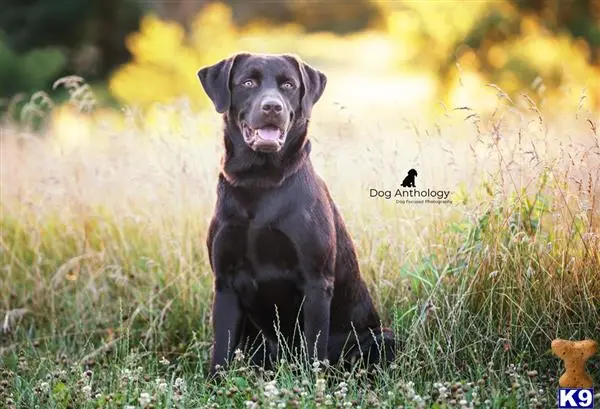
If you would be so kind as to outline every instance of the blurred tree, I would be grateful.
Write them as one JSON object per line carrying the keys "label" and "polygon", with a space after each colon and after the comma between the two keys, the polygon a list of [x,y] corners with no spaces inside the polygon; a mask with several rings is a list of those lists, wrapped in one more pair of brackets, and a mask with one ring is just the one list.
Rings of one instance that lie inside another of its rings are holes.
{"label": "blurred tree", "polygon": [[91,13],[90,1],[15,0],[4,0],[0,17],[0,27],[8,37],[8,45],[18,53],[25,52],[35,48],[60,45],[71,47],[75,46],[83,37],[85,24],[88,20]]}
{"label": "blurred tree", "polygon": [[591,54],[591,59],[594,64],[600,64],[600,2],[597,0],[512,0],[521,13],[533,13],[542,21],[547,28],[553,31],[566,31],[576,38],[582,38],[588,43]]}
{"label": "blurred tree", "polygon": [[307,32],[326,31],[342,34],[359,31],[368,28],[372,23],[380,18],[381,9],[369,0],[357,0],[347,1],[333,0],[329,1],[299,0],[265,1],[230,0],[226,2],[232,7],[235,24],[242,25],[258,20],[268,21],[273,24],[290,23],[295,23],[305,28]]}
{"label": "blurred tree", "polygon": [[[0,0],[0,96],[7,96],[16,92],[38,90],[64,74],[77,74],[89,81],[111,78],[111,91],[118,97],[144,94],[143,101],[152,101],[157,95],[142,86],[143,81],[153,81],[156,85],[169,78],[168,87],[180,91],[188,88],[188,70],[239,47],[233,37],[258,26],[276,36],[289,31],[288,22],[303,32],[327,31],[340,34],[359,31],[383,22],[391,39],[399,44],[396,50],[399,65],[433,73],[447,90],[457,77],[456,62],[481,75],[486,79],[514,91],[530,85],[541,77],[549,89],[564,85],[567,75],[592,78],[596,72],[589,67],[600,67],[600,0],[494,0],[466,3],[462,7],[453,2],[372,0],[331,1],[305,0],[227,0],[220,5],[214,0]],[[141,15],[157,15],[158,19],[147,19],[145,27],[140,28]],[[590,79],[591,91],[599,93],[600,85]],[[204,19],[196,16],[207,10]],[[269,48],[261,41],[260,48]]]}
{"label": "blurred tree", "polygon": [[[74,73],[83,76],[88,80],[103,79],[115,68],[129,59],[130,55],[124,43],[126,34],[137,29],[143,11],[139,3],[132,0],[2,0],[0,16],[0,32],[4,33],[4,47],[17,56],[22,56],[37,50],[52,50],[53,55],[62,54],[64,61],[59,72],[52,72],[53,75],[70,74]],[[26,85],[21,82],[19,91],[29,91],[40,86],[39,82],[33,81]],[[3,87],[0,91],[3,95],[14,91],[14,87]],[[0,65],[11,63],[7,60],[1,60]],[[19,70],[17,65],[8,71]],[[0,81],[11,81],[4,76]]]}
{"label": "blurred tree", "polygon": [[336,0],[326,1],[304,0],[282,0],[276,1],[254,0],[170,0],[153,2],[151,7],[161,19],[174,21],[182,25],[186,31],[190,29],[196,14],[208,3],[223,3],[231,9],[234,23],[238,26],[243,26],[257,21],[264,22],[274,25],[293,23],[300,25],[309,32],[320,31],[329,31],[341,34],[363,30],[380,16],[381,9],[369,0],[358,0],[344,1]]}
{"label": "blurred tree", "polygon": [[[142,15],[154,12],[162,19],[173,21],[181,25],[187,34],[193,34],[195,17],[201,9],[215,0],[162,0],[150,2],[143,0],[1,0],[0,13],[0,33],[4,33],[0,58],[0,65],[4,67],[0,72],[0,96],[8,96],[16,92],[28,92],[47,87],[60,75],[77,74],[92,82],[108,78],[114,69],[131,60],[132,55],[124,40],[128,34],[138,30]],[[243,26],[257,21],[266,22],[273,26],[293,22],[311,31],[329,31],[344,33],[365,29],[381,10],[368,0],[318,2],[306,0],[259,1],[229,0],[224,2],[231,7],[233,24]],[[31,76],[17,75],[24,72],[30,73],[31,69],[23,70],[23,59],[27,55],[28,66],[43,66],[31,61],[51,61],[46,76],[41,75],[43,71]]]}
{"label": "blurred tree", "polygon": [[[141,20],[140,30],[127,36],[125,42],[133,57],[130,61],[119,68],[110,78],[109,85],[112,94],[124,103],[148,106],[157,103],[171,102],[176,98],[189,95],[189,90],[198,90],[199,85],[196,73],[201,66],[210,64],[236,51],[240,35],[232,21],[231,10],[223,4],[214,2],[207,5],[192,21],[187,34],[180,24],[173,21],[166,21],[152,14],[146,16]],[[210,101],[202,92],[195,92],[190,99],[195,106],[204,107],[210,106]]]}
{"label": "blurred tree", "polygon": [[600,107],[600,2],[596,0],[497,0],[467,3],[462,8],[452,4],[429,2],[405,2],[391,3],[385,0],[374,0],[387,12],[387,30],[398,43],[398,64],[436,73],[439,79],[441,96],[448,96],[456,87],[463,72],[475,73],[481,81],[498,85],[511,96],[525,89],[534,90],[529,96],[540,101],[549,95],[573,91],[584,92],[593,106]]}
{"label": "blurred tree", "polygon": [[[512,0],[506,3],[493,3],[462,40],[456,42],[453,47],[456,52],[450,54],[441,67],[442,74],[446,77],[465,53],[475,53],[479,64],[479,70],[486,75],[491,82],[501,85],[511,94],[525,87],[533,86],[538,91],[534,98],[542,97],[545,89],[556,90],[563,86],[574,74],[581,86],[587,87],[593,104],[600,107],[600,83],[593,67],[600,67],[600,2],[593,0]],[[541,93],[539,87],[543,83]]]}
{"label": "blurred tree", "polygon": [[56,79],[58,74],[64,69],[66,62],[64,55],[56,49],[37,49],[20,54],[17,54],[8,47],[4,37],[0,34],[0,96],[12,96],[20,92],[32,92],[43,88]]}
{"label": "blurred tree", "polygon": [[565,0],[561,1],[541,0],[512,0],[511,2],[515,9],[502,8],[492,4],[488,13],[476,24],[472,28],[464,42],[472,48],[479,49],[483,46],[490,46],[495,43],[501,42],[522,34],[522,23],[525,18],[533,17],[542,24],[545,29],[555,33],[567,33],[574,38],[580,38],[587,43],[590,53],[590,63],[595,64],[600,64],[600,3],[596,0]]}
{"label": "blurred tree", "polygon": [[170,0],[168,1],[157,1],[152,3],[150,7],[161,19],[179,23],[186,31],[190,30],[195,17],[205,5],[205,0]]}

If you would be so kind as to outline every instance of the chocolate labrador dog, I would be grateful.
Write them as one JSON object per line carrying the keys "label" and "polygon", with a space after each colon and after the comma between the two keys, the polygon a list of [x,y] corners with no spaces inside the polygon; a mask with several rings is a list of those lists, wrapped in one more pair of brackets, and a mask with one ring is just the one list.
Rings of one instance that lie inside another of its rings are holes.
{"label": "chocolate labrador dog", "polygon": [[381,327],[380,319],[359,270],[354,246],[324,181],[316,174],[310,159],[311,144],[307,132],[312,107],[321,98],[327,82],[325,75],[294,56],[241,53],[199,70],[198,76],[205,91],[224,120],[224,154],[218,179],[216,208],[209,228],[207,243],[211,267],[216,277],[212,316],[214,339],[210,373],[215,374],[218,365],[225,367],[237,348],[249,352],[255,364],[266,366],[286,354],[303,354],[305,358],[349,363],[361,358],[368,363],[389,362],[394,358],[394,340],[391,331]]}

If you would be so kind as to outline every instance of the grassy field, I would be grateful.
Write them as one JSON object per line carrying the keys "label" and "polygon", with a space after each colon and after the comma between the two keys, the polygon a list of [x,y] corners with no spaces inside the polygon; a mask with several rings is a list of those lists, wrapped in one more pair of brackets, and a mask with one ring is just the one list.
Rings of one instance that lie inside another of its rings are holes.
{"label": "grassy field", "polygon": [[[549,350],[553,338],[600,338],[600,140],[597,115],[574,110],[549,119],[531,107],[515,107],[500,98],[496,112],[485,115],[470,107],[440,112],[433,120],[401,118],[393,108],[375,111],[325,100],[315,111],[312,129],[314,164],[328,184],[356,243],[361,269],[386,325],[391,325],[403,344],[397,360],[388,370],[375,369],[371,381],[361,368],[345,374],[323,363],[312,366],[291,357],[271,372],[253,370],[240,353],[223,383],[209,384],[205,380],[212,335],[210,325],[212,282],[204,241],[213,206],[221,146],[220,121],[214,113],[194,114],[181,105],[162,107],[153,120],[143,120],[133,111],[126,111],[121,127],[94,116],[63,113],[44,135],[32,135],[6,123],[2,124],[0,246],[0,408],[227,408],[350,407],[429,408],[553,408],[562,364]],[[452,204],[399,204],[393,199],[369,198],[370,189],[396,191],[409,168],[418,168],[418,188],[453,191]],[[600,357],[590,359],[587,370],[600,382]]]}

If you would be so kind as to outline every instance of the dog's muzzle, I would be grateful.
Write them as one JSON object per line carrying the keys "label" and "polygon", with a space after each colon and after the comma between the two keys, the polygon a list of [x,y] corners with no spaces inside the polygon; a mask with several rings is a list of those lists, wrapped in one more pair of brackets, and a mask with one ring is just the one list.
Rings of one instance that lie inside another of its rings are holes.
{"label": "dog's muzzle", "polygon": [[273,125],[268,125],[258,128],[253,128],[245,122],[242,125],[242,132],[244,140],[249,147],[255,151],[260,152],[265,152],[267,153],[279,151],[283,146],[285,142],[286,132],[282,129]]}

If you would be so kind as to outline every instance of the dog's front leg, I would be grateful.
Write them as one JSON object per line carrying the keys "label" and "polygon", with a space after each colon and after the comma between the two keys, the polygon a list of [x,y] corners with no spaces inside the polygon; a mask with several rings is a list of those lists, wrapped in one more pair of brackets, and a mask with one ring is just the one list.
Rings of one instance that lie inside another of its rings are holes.
{"label": "dog's front leg", "polygon": [[230,287],[221,288],[217,287],[214,298],[212,315],[214,336],[214,342],[210,368],[210,375],[214,376],[217,370],[217,365],[224,367],[229,363],[234,349],[237,345],[239,341],[239,326],[241,322],[242,314],[239,305],[238,297]]}
{"label": "dog's front leg", "polygon": [[321,278],[317,279],[311,279],[306,283],[305,290],[305,298],[303,306],[304,324],[304,330],[309,359],[323,361],[327,356],[327,351],[329,334],[330,318],[330,308],[333,291],[333,282],[326,278]]}
{"label": "dog's front leg", "polygon": [[239,343],[242,314],[239,298],[234,288],[232,278],[239,267],[239,262],[243,257],[245,250],[245,230],[239,226],[222,223],[217,219],[213,219],[210,226],[207,244],[210,257],[211,267],[215,274],[215,287],[212,314],[212,321],[214,341],[210,367],[210,375],[213,376],[216,372],[216,365],[225,366],[229,363],[232,354]]}

